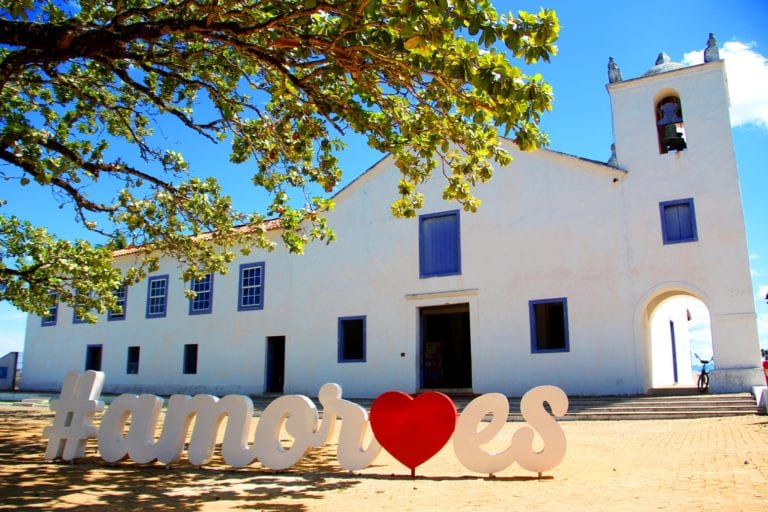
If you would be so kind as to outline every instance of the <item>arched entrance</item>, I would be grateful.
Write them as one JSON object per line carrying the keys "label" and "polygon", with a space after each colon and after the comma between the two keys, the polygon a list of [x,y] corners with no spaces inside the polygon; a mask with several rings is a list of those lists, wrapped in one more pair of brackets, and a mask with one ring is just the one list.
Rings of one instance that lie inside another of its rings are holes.
{"label": "arched entrance", "polygon": [[713,352],[709,310],[702,300],[689,293],[681,291],[672,291],[661,294],[649,303],[647,310],[650,362],[650,383],[652,388],[687,387],[695,387],[697,374],[701,367],[696,355],[705,360],[712,360]]}

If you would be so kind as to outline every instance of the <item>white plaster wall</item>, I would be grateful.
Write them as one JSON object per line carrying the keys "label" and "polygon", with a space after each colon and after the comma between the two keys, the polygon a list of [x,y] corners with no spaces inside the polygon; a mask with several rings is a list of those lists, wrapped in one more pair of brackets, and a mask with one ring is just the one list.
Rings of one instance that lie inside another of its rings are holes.
{"label": "white plaster wall", "polygon": [[[629,298],[613,285],[623,274],[624,248],[615,241],[622,231],[623,214],[606,216],[605,211],[622,211],[621,183],[613,181],[624,174],[607,167],[550,152],[519,153],[510,145],[517,158],[511,168],[498,171],[491,184],[477,190],[484,202],[478,214],[461,213],[462,275],[423,279],[418,278],[418,220],[392,219],[388,205],[394,197],[398,175],[389,160],[354,184],[339,197],[336,211],[330,220],[339,237],[330,247],[313,246],[304,257],[308,262],[293,271],[297,282],[313,283],[308,295],[331,294],[331,299],[303,309],[305,321],[295,324],[298,339],[316,337],[306,345],[307,357],[292,359],[288,370],[297,391],[310,391],[325,380],[335,380],[355,394],[373,395],[390,388],[412,391],[420,385],[419,308],[438,305],[468,303],[470,308],[473,378],[475,392],[499,391],[518,395],[538,383],[554,383],[573,393],[596,393],[607,387],[626,393],[638,391],[633,375],[631,340],[625,327],[631,320]],[[555,297],[568,297],[571,351],[563,354],[531,354],[528,300]],[[367,315],[367,363],[336,363],[336,318]],[[423,213],[432,213],[456,208],[440,199],[443,181],[434,179],[424,189],[427,198]]]}

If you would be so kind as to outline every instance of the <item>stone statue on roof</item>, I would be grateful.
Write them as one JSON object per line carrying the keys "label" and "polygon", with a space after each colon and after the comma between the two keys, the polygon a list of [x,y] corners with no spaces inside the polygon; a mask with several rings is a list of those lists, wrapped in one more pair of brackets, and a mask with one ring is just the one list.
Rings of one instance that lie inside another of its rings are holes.
{"label": "stone statue on roof", "polygon": [[613,83],[622,81],[622,77],[620,69],[616,63],[613,57],[609,57],[608,66],[608,71],[609,83]]}
{"label": "stone statue on roof", "polygon": [[704,62],[706,63],[720,60],[719,51],[717,46],[717,42],[715,38],[713,33],[710,33],[707,43],[707,47],[704,49]]}

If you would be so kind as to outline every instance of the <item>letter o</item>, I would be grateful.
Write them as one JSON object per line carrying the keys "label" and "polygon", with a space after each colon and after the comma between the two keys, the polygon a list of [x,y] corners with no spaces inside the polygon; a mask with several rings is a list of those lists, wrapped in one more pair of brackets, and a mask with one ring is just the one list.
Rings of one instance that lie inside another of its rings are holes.
{"label": "letter o", "polygon": [[[258,422],[254,442],[257,456],[262,465],[274,470],[287,469],[302,459],[312,444],[319,417],[318,412],[313,402],[307,397],[300,395],[287,395],[277,399],[267,406]],[[294,439],[291,448],[283,448],[280,442],[280,432],[284,423],[286,430]]]}

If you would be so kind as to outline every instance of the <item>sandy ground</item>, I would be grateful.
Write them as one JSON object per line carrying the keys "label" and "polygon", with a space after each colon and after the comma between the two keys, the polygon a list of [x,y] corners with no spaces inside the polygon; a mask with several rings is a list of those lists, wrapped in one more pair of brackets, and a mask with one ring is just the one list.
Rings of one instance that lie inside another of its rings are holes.
{"label": "sandy ground", "polygon": [[[349,511],[414,510],[457,511],[461,510],[580,511],[636,511],[669,510],[768,511],[768,416],[758,416],[697,420],[590,422],[574,421],[562,422],[569,443],[565,461],[540,479],[514,464],[493,478],[472,473],[459,464],[450,445],[417,469],[417,478],[411,478],[407,469],[384,452],[365,470],[352,474],[337,466],[334,443],[309,453],[303,462],[286,472],[274,473],[256,463],[240,470],[228,469],[218,456],[208,465],[199,469],[184,462],[169,469],[159,464],[140,466],[128,461],[110,467],[97,456],[95,441],[90,445],[85,459],[73,464],[44,460],[45,443],[41,430],[53,420],[50,411],[0,406],[0,510],[191,510]],[[499,451],[522,423],[508,423],[494,444]]]}

